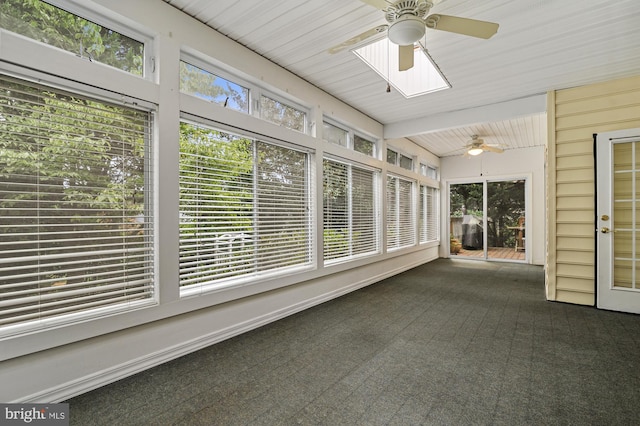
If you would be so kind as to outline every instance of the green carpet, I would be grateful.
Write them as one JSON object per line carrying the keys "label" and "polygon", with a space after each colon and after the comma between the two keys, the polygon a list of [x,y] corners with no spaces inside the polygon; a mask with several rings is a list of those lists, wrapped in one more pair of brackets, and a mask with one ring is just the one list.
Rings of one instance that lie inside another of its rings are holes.
{"label": "green carpet", "polygon": [[603,311],[588,307],[549,302],[544,299],[544,275],[541,267],[509,263],[494,263],[440,259],[290,317],[67,401],[70,405],[71,424],[86,425],[431,425],[628,425],[640,423],[640,316]]}

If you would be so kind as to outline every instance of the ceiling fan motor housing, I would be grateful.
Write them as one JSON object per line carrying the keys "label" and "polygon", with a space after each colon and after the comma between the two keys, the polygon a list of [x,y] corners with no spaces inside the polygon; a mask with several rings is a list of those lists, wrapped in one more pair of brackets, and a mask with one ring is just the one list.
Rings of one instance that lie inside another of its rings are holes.
{"label": "ceiling fan motor housing", "polygon": [[413,15],[405,15],[389,26],[388,33],[388,38],[392,43],[403,46],[412,45],[423,37],[425,33],[425,25],[423,20]]}
{"label": "ceiling fan motor housing", "polygon": [[404,46],[413,44],[424,36],[425,32],[425,24],[424,19],[432,6],[433,2],[422,0],[402,0],[395,3],[386,10],[385,18],[390,24],[388,31],[388,37],[391,42],[398,45]]}

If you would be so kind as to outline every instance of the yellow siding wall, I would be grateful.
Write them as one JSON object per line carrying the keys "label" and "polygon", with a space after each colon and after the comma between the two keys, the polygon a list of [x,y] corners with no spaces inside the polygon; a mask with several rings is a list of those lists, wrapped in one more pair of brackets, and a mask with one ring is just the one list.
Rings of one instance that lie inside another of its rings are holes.
{"label": "yellow siding wall", "polygon": [[615,130],[640,127],[640,76],[608,82],[550,92],[548,117],[549,123],[548,180],[548,230],[547,299],[579,304],[595,305],[594,173],[593,134]]}

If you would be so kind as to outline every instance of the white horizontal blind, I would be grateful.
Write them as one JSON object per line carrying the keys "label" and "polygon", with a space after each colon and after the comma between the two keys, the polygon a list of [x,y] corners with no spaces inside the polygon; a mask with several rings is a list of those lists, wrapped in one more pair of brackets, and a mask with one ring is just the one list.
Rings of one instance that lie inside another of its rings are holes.
{"label": "white horizontal blind", "polygon": [[414,219],[412,193],[413,181],[398,176],[388,175],[387,178],[387,249],[395,249],[414,245],[416,240],[416,229]]}
{"label": "white horizontal blind", "polygon": [[348,194],[349,174],[348,166],[349,165],[324,159],[323,166],[323,215],[324,261],[350,256],[350,218]]}
{"label": "white horizontal blind", "polygon": [[438,240],[438,189],[424,185],[420,185],[420,210],[419,214],[420,230],[419,229],[420,242],[434,241]]}
{"label": "white horizontal blind", "polygon": [[69,314],[93,314],[138,306],[143,301],[151,302],[153,298],[153,223],[151,212],[150,112],[111,104],[0,75],[0,325],[31,323],[35,326],[47,319],[70,320]]}
{"label": "white horizontal blind", "polygon": [[427,241],[435,241],[439,240],[439,190],[436,188],[426,186],[426,237]]}
{"label": "white horizontal blind", "polygon": [[428,241],[427,224],[427,210],[428,212],[427,203],[427,187],[424,185],[420,185],[419,202],[419,240],[420,244]]}
{"label": "white horizontal blind", "polygon": [[182,122],[180,148],[180,284],[184,289],[212,285],[219,286],[235,278],[253,277],[266,272],[273,273],[310,264],[311,252],[310,211],[308,189],[308,154],[290,148],[225,133],[202,125]]}
{"label": "white horizontal blind", "polygon": [[378,199],[379,172],[377,171],[351,166],[352,173],[350,186],[351,194],[352,238],[352,251],[354,255],[370,254],[379,252],[379,242]]}
{"label": "white horizontal blind", "polygon": [[359,256],[378,252],[377,199],[377,178],[378,172],[353,165],[331,160],[325,158],[323,167],[324,219],[323,235],[324,239],[324,260],[344,260]]}
{"label": "white horizontal blind", "polygon": [[256,190],[255,194],[256,206],[256,218],[255,227],[257,239],[257,250],[256,267],[259,272],[301,265],[309,265],[311,261],[311,213],[308,186],[308,154],[285,147],[256,140]]}

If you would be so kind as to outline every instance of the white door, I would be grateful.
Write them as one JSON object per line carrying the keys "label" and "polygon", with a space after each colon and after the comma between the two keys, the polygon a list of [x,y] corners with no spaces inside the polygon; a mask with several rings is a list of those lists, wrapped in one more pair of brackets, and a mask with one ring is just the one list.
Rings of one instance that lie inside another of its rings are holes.
{"label": "white door", "polygon": [[597,195],[596,200],[597,283],[597,304],[599,308],[625,312],[640,313],[640,129],[625,130],[598,134],[596,138]]}

